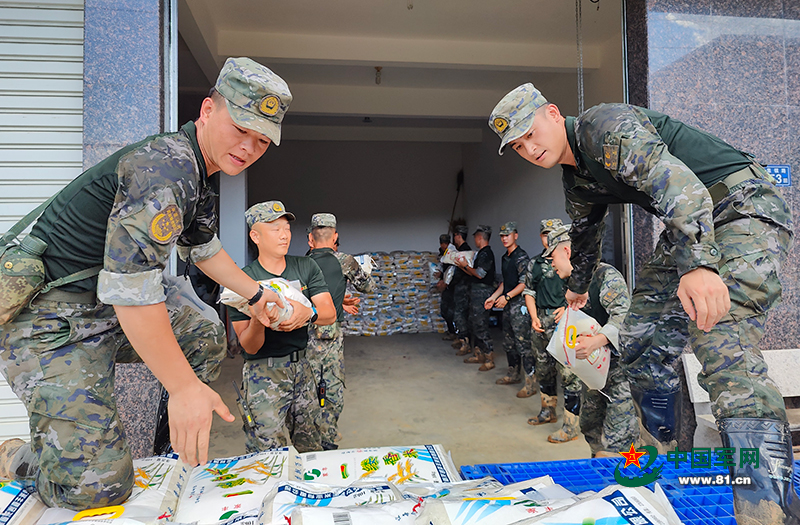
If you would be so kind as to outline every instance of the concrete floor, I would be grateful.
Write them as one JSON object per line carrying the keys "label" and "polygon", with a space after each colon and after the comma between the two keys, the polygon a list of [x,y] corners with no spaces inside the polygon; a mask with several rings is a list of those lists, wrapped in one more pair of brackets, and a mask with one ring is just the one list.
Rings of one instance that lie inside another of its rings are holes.
{"label": "concrete floor", "polygon": [[[563,400],[558,404],[559,422],[535,427],[527,424],[527,419],[538,413],[541,399],[538,394],[526,399],[515,398],[519,385],[505,386],[495,384],[496,379],[503,376],[507,366],[504,353],[500,350],[496,369],[480,373],[477,365],[464,364],[441,334],[420,334],[401,334],[385,337],[349,337],[345,338],[346,383],[345,406],[340,422],[340,448],[404,445],[441,444],[449,451],[456,466],[486,463],[526,462],[589,457],[589,448],[583,438],[564,444],[551,444],[545,438],[560,426]],[[231,380],[241,382],[241,357],[225,360],[220,379],[211,385],[237,416],[237,422],[227,423],[216,417],[212,428],[210,458],[244,454],[244,437],[236,408]],[[499,329],[494,329],[495,347],[502,349]]]}

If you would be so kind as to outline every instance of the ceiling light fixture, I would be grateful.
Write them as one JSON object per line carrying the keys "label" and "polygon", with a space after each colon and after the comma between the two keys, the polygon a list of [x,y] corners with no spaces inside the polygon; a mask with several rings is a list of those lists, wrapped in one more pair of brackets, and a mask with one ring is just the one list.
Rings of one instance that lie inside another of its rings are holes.
{"label": "ceiling light fixture", "polygon": [[381,73],[382,67],[380,66],[376,66],[375,69],[376,70],[375,81],[376,85],[380,85],[381,83]]}

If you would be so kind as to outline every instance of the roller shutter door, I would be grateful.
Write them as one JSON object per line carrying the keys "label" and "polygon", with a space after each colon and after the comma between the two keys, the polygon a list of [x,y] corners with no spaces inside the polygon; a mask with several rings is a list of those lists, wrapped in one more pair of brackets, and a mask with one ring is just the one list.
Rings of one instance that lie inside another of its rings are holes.
{"label": "roller shutter door", "polygon": [[[83,0],[0,0],[0,232],[5,232],[24,215],[64,186],[82,172],[83,92]],[[0,442],[11,437],[30,438],[26,410],[0,375]]]}

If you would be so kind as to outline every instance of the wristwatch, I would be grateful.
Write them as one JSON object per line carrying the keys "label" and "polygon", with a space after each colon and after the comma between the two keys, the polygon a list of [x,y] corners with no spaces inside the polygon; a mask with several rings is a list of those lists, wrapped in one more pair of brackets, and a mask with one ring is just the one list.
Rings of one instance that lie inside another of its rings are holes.
{"label": "wristwatch", "polygon": [[264,288],[259,282],[259,288],[255,295],[247,302],[251,306],[255,305],[261,298],[263,294],[264,290]]}
{"label": "wristwatch", "polygon": [[511,298],[508,294],[507,292],[505,295],[504,293],[504,297],[507,302],[508,302],[512,299]]}
{"label": "wristwatch", "polygon": [[313,313],[311,317],[308,322],[309,322],[309,324],[315,323],[318,317],[318,313],[314,305],[312,304],[311,308]]}

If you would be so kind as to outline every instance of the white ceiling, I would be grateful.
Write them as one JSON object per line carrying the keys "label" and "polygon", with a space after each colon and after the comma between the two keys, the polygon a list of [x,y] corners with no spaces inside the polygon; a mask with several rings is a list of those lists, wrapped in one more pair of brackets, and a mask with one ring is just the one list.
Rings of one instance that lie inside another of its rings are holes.
{"label": "white ceiling", "polygon": [[[227,56],[248,56],[270,67],[287,81],[295,97],[290,110],[291,115],[369,116],[403,119],[423,118],[484,120],[502,95],[523,82],[532,81],[546,93],[574,92],[577,66],[575,4],[572,0],[179,0],[179,31],[186,44],[181,53],[181,93],[207,91]],[[582,0],[583,63],[587,74],[601,70],[606,62],[617,64],[619,57],[607,57],[609,48],[621,54],[622,0]],[[375,83],[375,66],[382,66],[380,86]]]}

